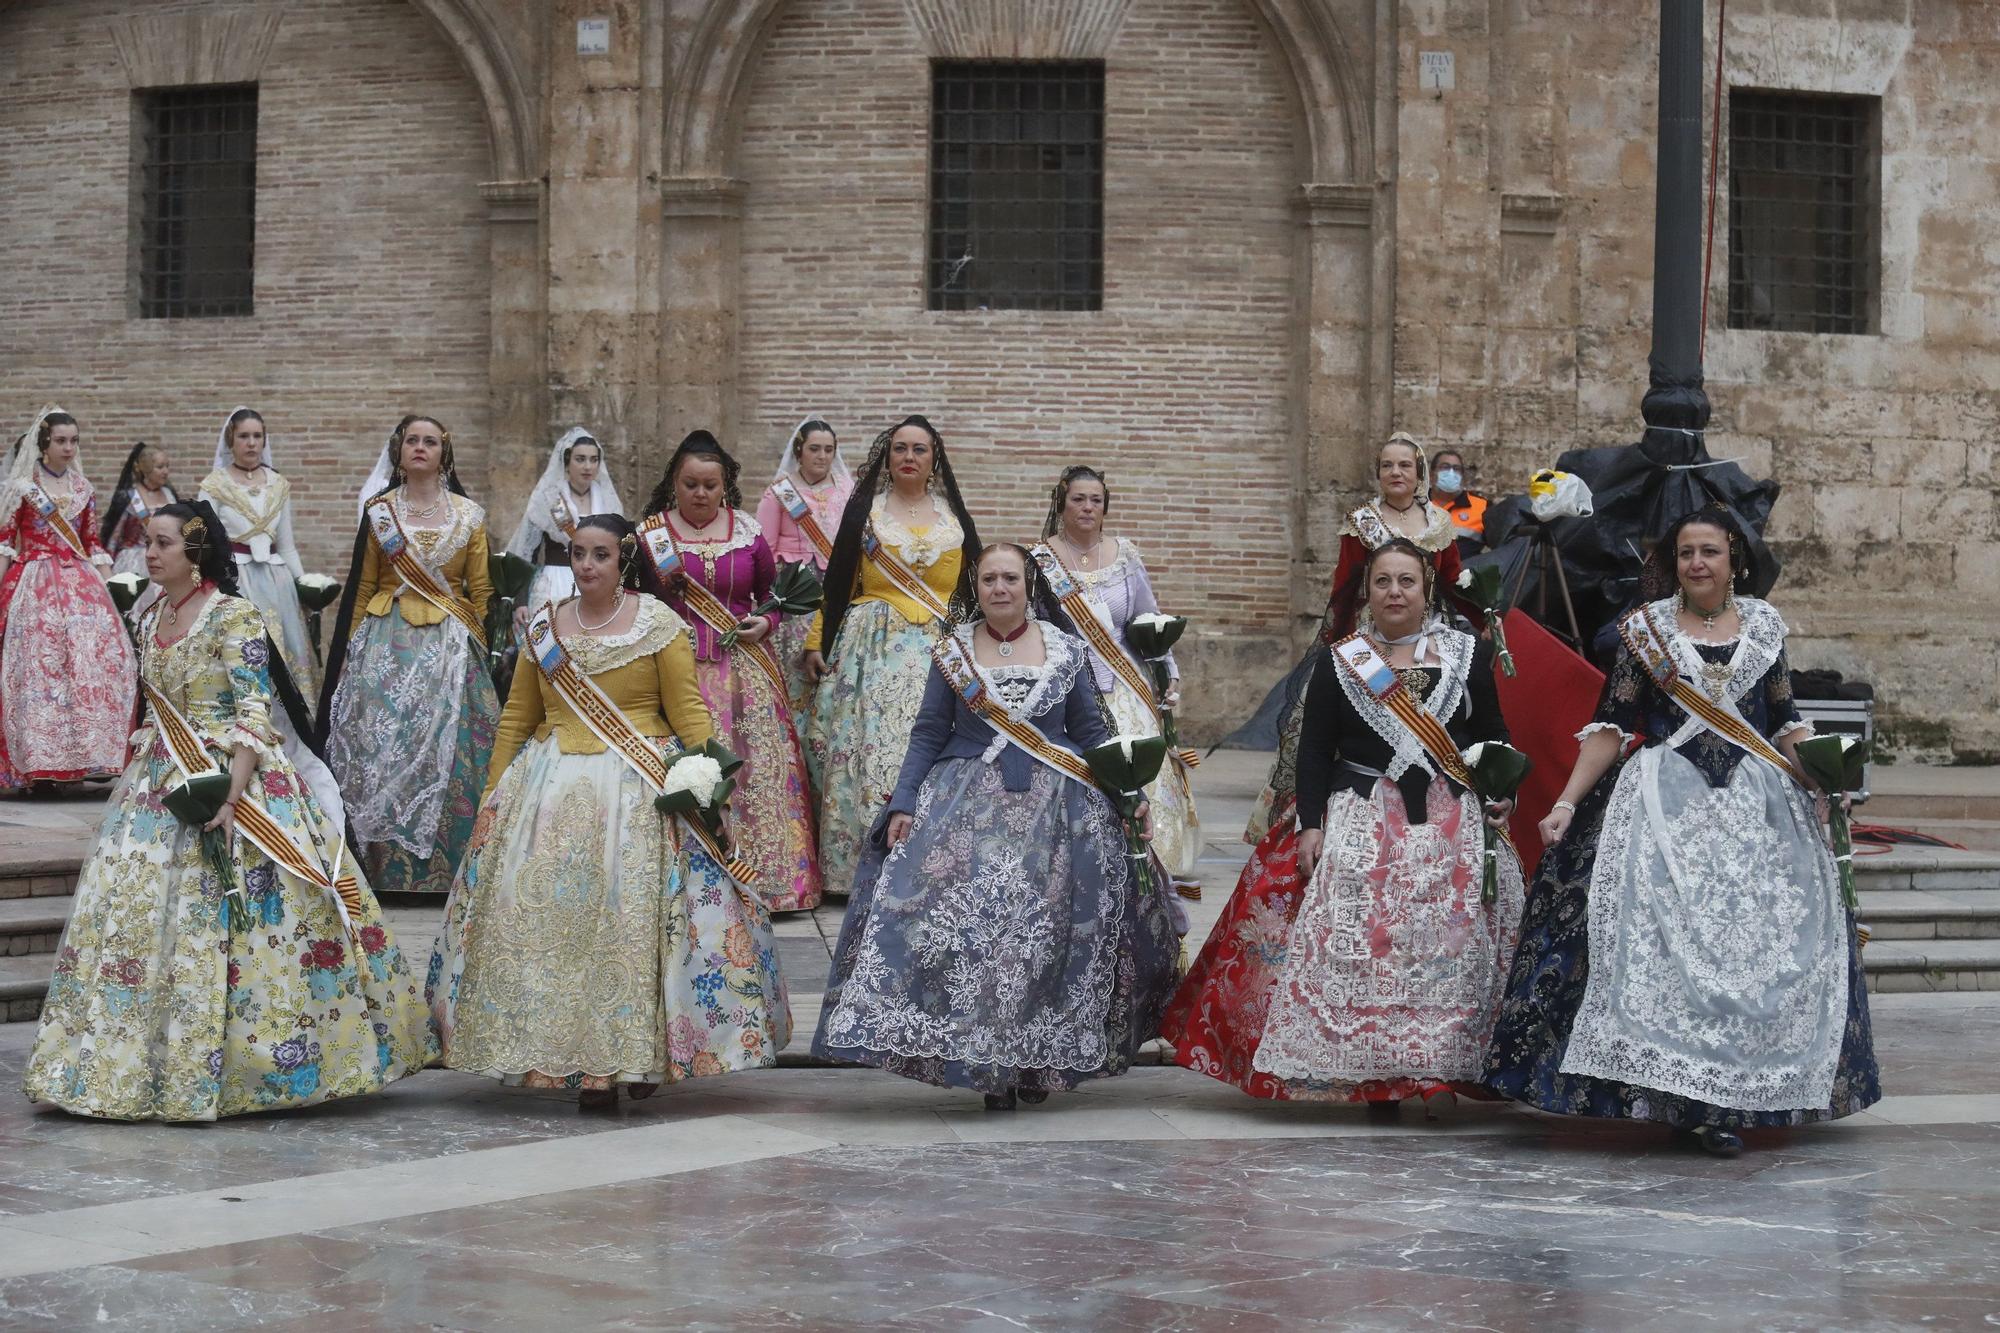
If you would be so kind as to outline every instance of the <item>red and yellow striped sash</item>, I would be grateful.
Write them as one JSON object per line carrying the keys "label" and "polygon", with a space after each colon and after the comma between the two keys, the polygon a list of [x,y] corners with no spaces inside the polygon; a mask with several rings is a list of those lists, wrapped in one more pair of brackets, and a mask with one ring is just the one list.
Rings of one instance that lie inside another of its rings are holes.
{"label": "red and yellow striped sash", "polygon": [[403,583],[463,626],[481,650],[487,647],[484,627],[473,614],[469,605],[452,593],[441,577],[417,556],[396,515],[390,496],[384,494],[367,505],[367,515],[374,540]]}
{"label": "red and yellow striped sash", "polygon": [[[676,570],[683,575],[679,591],[683,601],[702,621],[719,634],[727,634],[736,629],[739,619],[703,584],[694,577],[674,542],[664,514],[654,514],[642,526],[648,549],[663,577]],[[765,641],[749,642],[739,638],[731,649],[745,654],[767,677],[782,699],[789,700],[789,688],[781,667]],[[663,567],[660,558],[662,549],[671,554],[671,562]]]}

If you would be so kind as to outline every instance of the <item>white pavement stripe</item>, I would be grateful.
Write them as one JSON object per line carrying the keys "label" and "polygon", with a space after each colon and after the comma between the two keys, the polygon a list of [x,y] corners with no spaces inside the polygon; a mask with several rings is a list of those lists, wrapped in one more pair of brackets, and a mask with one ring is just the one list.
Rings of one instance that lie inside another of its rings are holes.
{"label": "white pavement stripe", "polygon": [[836,1146],[835,1141],[757,1123],[744,1116],[722,1115],[562,1138],[441,1157],[212,1190],[7,1218],[0,1222],[0,1278],[113,1262],[381,1221],[473,1205],[539,1196],[677,1174]]}
{"label": "white pavement stripe", "polygon": [[[1353,1108],[1219,1096],[1221,1089],[1126,1097],[1106,1088],[1007,1116],[957,1106],[865,1105],[811,1112],[758,1113],[754,1096],[742,1095],[744,1110],[375,1167],[45,1213],[0,1217],[0,1278],[86,1267],[677,1174],[854,1144],[884,1146],[1106,1142],[1110,1141],[1560,1134],[1573,1121],[1493,1103],[1464,1103],[1432,1123],[1409,1111],[1399,1122],[1363,1121]],[[1868,1132],[1901,1127],[2000,1122],[2000,1093],[1888,1097],[1864,1114],[1800,1132]],[[932,1091],[887,1085],[916,1096]]]}

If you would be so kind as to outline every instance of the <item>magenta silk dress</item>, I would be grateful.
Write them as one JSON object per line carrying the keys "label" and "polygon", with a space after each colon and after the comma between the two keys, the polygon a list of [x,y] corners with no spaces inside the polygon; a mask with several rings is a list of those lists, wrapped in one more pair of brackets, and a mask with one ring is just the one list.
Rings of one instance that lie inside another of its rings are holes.
{"label": "magenta silk dress", "polygon": [[[758,505],[756,520],[780,563],[810,563],[823,577],[827,563],[798,522],[793,519],[772,488],[767,488]],[[784,670],[792,706],[802,711],[813,689],[805,674],[803,659],[811,615],[786,617],[769,640]],[[831,542],[837,534],[843,510],[853,491],[852,477],[837,479],[831,475],[820,485],[812,488],[794,476],[790,479],[806,503],[823,535]]]}
{"label": "magenta silk dress", "polygon": [[[721,648],[721,634],[700,618],[675,587],[666,599],[688,624],[694,636],[698,688],[715,719],[718,738],[745,761],[731,803],[731,817],[739,852],[756,872],[755,890],[773,911],[807,910],[819,904],[823,890],[803,756],[788,697],[760,664],[748,643]],[[743,511],[731,511],[721,534],[690,541],[671,513],[666,518],[687,575],[707,587],[735,618],[743,619],[769,594],[778,561],[755,519]]]}

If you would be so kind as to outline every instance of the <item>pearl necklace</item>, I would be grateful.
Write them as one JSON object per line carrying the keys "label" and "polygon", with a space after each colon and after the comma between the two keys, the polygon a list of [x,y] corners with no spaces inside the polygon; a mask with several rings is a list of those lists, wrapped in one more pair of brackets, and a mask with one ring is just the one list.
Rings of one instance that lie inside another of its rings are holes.
{"label": "pearl necklace", "polygon": [[622,606],[626,596],[624,587],[621,583],[617,588],[611,612],[604,620],[594,625],[586,624],[582,618],[582,602],[580,596],[576,608],[576,617],[580,632],[592,634],[603,629],[615,621],[622,610]]}

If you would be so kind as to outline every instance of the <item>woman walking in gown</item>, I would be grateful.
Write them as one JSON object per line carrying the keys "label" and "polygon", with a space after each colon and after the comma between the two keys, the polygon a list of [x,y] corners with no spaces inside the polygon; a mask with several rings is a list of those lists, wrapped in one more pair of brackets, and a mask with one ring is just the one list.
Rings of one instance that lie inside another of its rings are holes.
{"label": "woman walking in gown", "polygon": [[1622,646],[1566,787],[1542,824],[1549,850],[1539,867],[1487,1065],[1488,1082],[1499,1093],[1553,1113],[1657,1121],[1711,1154],[1734,1157],[1742,1149],[1741,1130],[1843,1117],[1871,1106],[1881,1095],[1853,915],[1841,901],[1838,873],[1795,751],[1812,730],[1795,709],[1785,648],[1786,625],[1770,603],[1738,593],[1750,571],[1733,515],[1704,509],[1674,524],[1646,565],[1648,602],[1620,622]]}
{"label": "woman walking in gown", "polygon": [[484,510],[457,487],[450,434],[433,417],[409,416],[400,423],[384,455],[390,485],[367,499],[340,608],[319,713],[329,767],[339,782],[359,852],[371,878],[381,891],[446,892],[469,839],[486,775],[499,708],[487,661],[484,621],[491,590]]}
{"label": "woman walking in gown", "polygon": [[[162,594],[140,621],[148,713],[123,776],[112,792],[94,851],[79,872],[75,906],[61,943],[26,1077],[27,1095],[79,1115],[125,1120],[201,1121],[249,1112],[292,1108],[370,1092],[423,1067],[435,1053],[417,980],[342,846],[340,833],[286,757],[273,724],[273,677],[284,674],[256,607],[232,593],[234,570],[220,518],[207,504],[175,502],[148,519],[148,574]],[[203,829],[190,826],[164,807],[162,797],[191,771],[226,770],[229,797]],[[204,836],[222,835],[227,877],[203,849]]]}
{"label": "woman walking in gown", "polygon": [[[1120,735],[1158,735],[1161,731],[1160,708],[1179,704],[1179,668],[1168,656],[1169,685],[1164,697],[1156,697],[1152,672],[1128,640],[1127,629],[1138,616],[1158,614],[1160,609],[1138,548],[1125,537],[1107,537],[1103,527],[1110,508],[1110,492],[1102,472],[1079,464],[1064,470],[1054,488],[1041,542],[1030,552],[1054,584],[1059,578],[1075,585],[1081,604],[1069,610],[1090,652],[1092,677]],[[1173,751],[1148,791],[1155,852],[1177,882],[1193,882],[1202,841],[1186,765]]]}
{"label": "woman walking in gown", "polygon": [[694,642],[697,680],[721,741],[745,762],[736,775],[735,830],[739,855],[755,870],[757,892],[773,911],[800,911],[818,906],[823,889],[804,757],[782,672],[768,642],[781,614],[751,615],[772,590],[777,561],[755,520],[741,508],[738,464],[707,431],[694,431],[679,446],[649,500],[640,533],[646,569],[657,592],[686,622]]}
{"label": "woman walking in gown", "polygon": [[[1298,877],[1259,873],[1254,859],[1169,1008],[1163,1032],[1180,1063],[1260,1097],[1393,1103],[1476,1089],[1522,913],[1523,873],[1509,846],[1498,847],[1496,900],[1483,903],[1484,823],[1503,824],[1512,802],[1486,809],[1466,786],[1461,751],[1477,742],[1506,741],[1488,645],[1445,625],[1429,611],[1427,553],[1407,540],[1392,537],[1364,561],[1365,606],[1358,631],[1321,650],[1306,697],[1298,754]],[[1395,708],[1384,691],[1396,692],[1442,728],[1450,746],[1439,748]]]}
{"label": "woman walking in gown", "polygon": [[[755,517],[780,564],[810,564],[824,580],[841,514],[854,489],[854,478],[841,455],[838,439],[832,427],[816,416],[808,416],[789,436],[776,475],[760,499]],[[805,666],[805,644],[812,625],[812,617],[785,617],[773,637],[773,648],[784,670],[794,709],[805,709],[813,687]]]}
{"label": "woman walking in gown", "polygon": [[145,576],[146,523],[154,512],[180,498],[169,483],[170,463],[164,448],[141,441],[128,454],[99,528],[100,541],[113,558],[112,573]]}
{"label": "woman walking in gown", "polygon": [[19,791],[33,786],[115,777],[123,768],[137,691],[133,644],[104,583],[111,559],[100,543],[94,491],[79,462],[80,428],[75,417],[54,407],[45,409],[17,444],[12,467],[0,495],[0,791]]}
{"label": "woman walking in gown", "polygon": [[239,406],[225,420],[217,442],[212,470],[203,480],[197,497],[213,505],[225,522],[243,596],[261,609],[283,652],[291,675],[309,696],[317,694],[317,678],[309,631],[296,584],[305,575],[293,536],[289,480],[271,466],[271,450],[263,417],[254,409]]}
{"label": "woman walking in gown", "polygon": [[709,740],[713,722],[700,694],[690,628],[671,607],[636,590],[640,552],[633,527],[619,515],[593,515],[576,523],[564,563],[577,580],[576,596],[532,612],[521,672],[504,711],[489,784],[471,846],[455,883],[426,987],[450,1066],[522,1086],[576,1088],[585,1107],[612,1105],[621,1085],[637,1100],[666,1082],[771,1065],[790,1034],[789,1011],[767,913],[697,844],[652,805],[663,759]]}
{"label": "woman walking in gown", "polygon": [[805,735],[818,805],[821,864],[829,892],[846,893],[856,884],[866,839],[896,783],[930,670],[929,644],[957,612],[970,613],[970,570],[979,548],[976,530],[960,494],[941,436],[923,416],[912,415],[878,436],[841,520],[827,567],[824,604],[806,638],[805,671],[816,686]]}
{"label": "woman walking in gown", "polygon": [[[813,1050],[820,1057],[870,1065],[922,1082],[981,1091],[989,1109],[1001,1110],[1124,1071],[1153,1035],[1175,978],[1178,938],[1164,885],[1141,886],[1131,873],[1121,821],[1079,756],[1109,738],[1081,640],[1060,628],[1061,612],[1034,592],[1033,563],[1022,547],[998,544],[975,559],[980,618],[937,641],[918,717],[893,794],[873,829],[836,950]],[[1028,616],[1034,600],[1042,600],[1043,619]]]}

